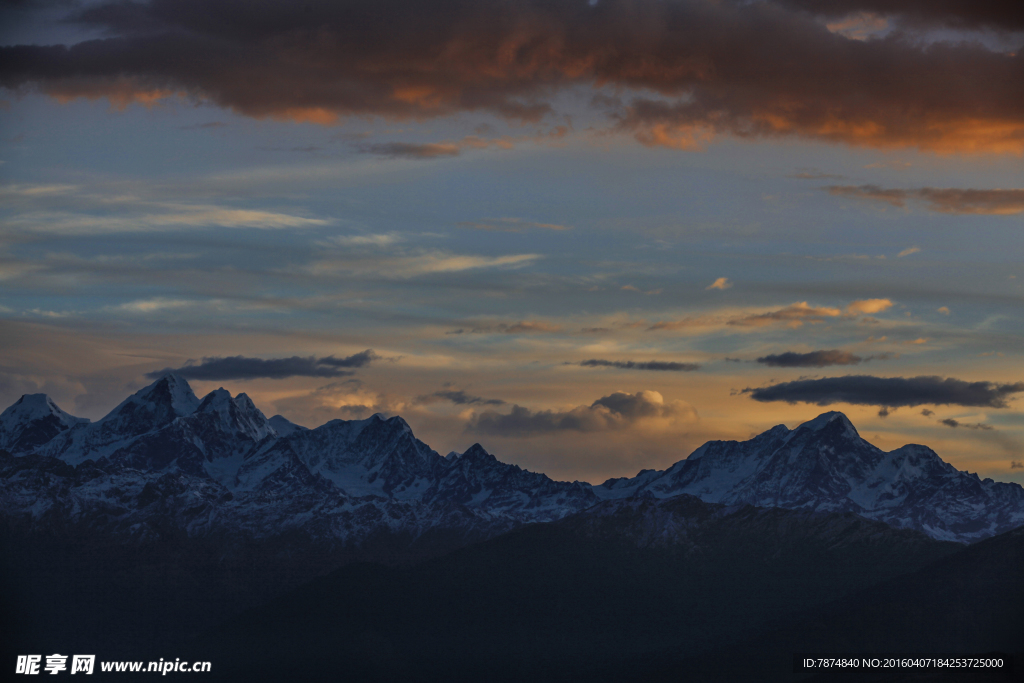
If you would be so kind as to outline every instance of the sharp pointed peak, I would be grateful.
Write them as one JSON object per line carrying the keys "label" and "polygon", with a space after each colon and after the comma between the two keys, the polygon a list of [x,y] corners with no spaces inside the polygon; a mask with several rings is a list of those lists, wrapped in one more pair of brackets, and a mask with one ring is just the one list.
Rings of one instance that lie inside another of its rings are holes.
{"label": "sharp pointed peak", "polygon": [[387,427],[391,429],[397,429],[405,432],[412,433],[411,427],[405,419],[400,416],[396,415],[389,417],[381,413],[376,413],[368,419],[368,423],[382,423]]}
{"label": "sharp pointed peak", "polygon": [[[115,419],[131,404],[143,405],[152,404],[148,410],[153,410],[152,405],[163,405],[170,409],[169,413],[165,413],[165,417],[186,416],[193,414],[201,402],[196,396],[187,381],[179,373],[168,371],[163,373],[148,385],[137,391],[131,396],[126,399],[100,420],[102,422]],[[158,414],[167,409],[157,409]]]}
{"label": "sharp pointed peak", "polygon": [[851,429],[856,435],[856,430],[853,424],[844,413],[837,411],[829,411],[819,415],[811,420],[804,422],[797,427],[798,430],[809,430],[818,431],[832,424],[837,423],[842,426]]}
{"label": "sharp pointed peak", "polygon": [[486,451],[482,445],[478,443],[475,443],[463,453],[461,457],[466,458],[484,458],[496,460],[495,456]]}
{"label": "sharp pointed peak", "polygon": [[154,378],[151,383],[136,392],[136,396],[146,395],[165,386],[169,388],[173,393],[175,391],[194,395],[192,388],[186,379],[176,371],[172,370],[163,371],[158,375],[151,373],[146,377]]}

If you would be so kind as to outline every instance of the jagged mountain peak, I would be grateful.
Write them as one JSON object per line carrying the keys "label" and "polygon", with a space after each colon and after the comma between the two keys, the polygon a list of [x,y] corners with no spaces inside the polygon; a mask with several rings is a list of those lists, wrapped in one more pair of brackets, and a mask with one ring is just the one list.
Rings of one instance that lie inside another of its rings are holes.
{"label": "jagged mountain peak", "polygon": [[971,541],[999,533],[1024,522],[1024,488],[1017,484],[994,482],[958,470],[925,446],[908,445],[887,453],[860,437],[851,421],[840,412],[826,412],[790,431],[781,425],[745,441],[710,441],[662,473],[641,474],[631,479],[610,480],[593,490],[602,499],[619,499],[647,491],[660,498],[688,493],[708,502],[835,512],[852,512],[899,527],[919,529],[940,540]]}
{"label": "jagged mountain peak", "polygon": [[193,414],[200,404],[200,400],[196,396],[186,380],[176,373],[170,372],[159,378],[149,385],[139,390],[116,407],[98,422],[105,422],[123,417],[126,412],[136,413],[140,410],[151,413],[162,421],[168,422],[177,417],[185,417]]}
{"label": "jagged mountain peak", "polygon": [[853,438],[860,438],[859,434],[853,424],[846,415],[841,412],[835,411],[830,411],[821,414],[813,419],[799,425],[792,433],[794,436],[802,432],[820,432],[825,430],[829,430],[834,432],[840,431],[846,436]]}
{"label": "jagged mountain peak", "polygon": [[[297,515],[323,504],[332,510],[332,532],[346,537],[358,505],[370,504],[376,511],[357,515],[383,515],[372,524],[400,525],[418,519],[415,505],[462,506],[458,514],[481,515],[474,524],[552,520],[603,500],[645,495],[660,499],[689,493],[709,503],[856,513],[897,526],[920,529],[936,538],[961,541],[978,540],[1024,523],[1024,489],[1019,485],[992,481],[958,470],[925,446],[910,445],[885,453],[860,437],[850,420],[840,412],[826,412],[792,430],[780,424],[746,441],[710,441],[666,470],[643,469],[633,478],[610,479],[601,485],[561,482],[499,461],[478,443],[444,458],[416,439],[406,420],[377,413],[363,420],[333,420],[311,431],[277,415],[268,420],[244,393],[234,397],[222,387],[198,399],[182,376],[169,372],[129,397],[102,420],[92,424],[64,413],[45,394],[27,395],[0,415],[0,446],[15,454],[58,458],[72,467],[90,461],[144,482],[184,474],[219,490],[216,495],[252,496],[251,505],[263,511],[265,493],[279,491],[283,501],[304,500],[293,512]],[[25,422],[34,425],[30,439],[11,427]],[[38,491],[30,491],[24,500],[33,500]],[[267,515],[279,506],[266,506]]]}
{"label": "jagged mountain peak", "polygon": [[79,425],[89,423],[88,419],[75,417],[64,411],[45,393],[25,394],[0,414],[0,447],[15,452],[24,452],[46,443],[58,434]]}
{"label": "jagged mountain peak", "polygon": [[276,433],[269,421],[245,394],[241,393],[234,397],[225,388],[218,388],[203,398],[193,415],[208,415],[215,416],[215,428],[225,432],[239,433],[252,440],[258,441],[271,434]]}
{"label": "jagged mountain peak", "polygon": [[257,409],[254,403],[248,395],[244,393],[240,393],[235,396],[235,402],[241,407],[247,410],[257,410]]}
{"label": "jagged mountain peak", "polygon": [[470,460],[484,460],[495,461],[497,460],[495,456],[489,453],[478,443],[475,443],[461,455],[461,459]]}
{"label": "jagged mountain peak", "polygon": [[412,434],[411,426],[401,417],[396,415],[388,418],[377,412],[371,419],[375,418],[383,422],[390,427],[407,433]]}

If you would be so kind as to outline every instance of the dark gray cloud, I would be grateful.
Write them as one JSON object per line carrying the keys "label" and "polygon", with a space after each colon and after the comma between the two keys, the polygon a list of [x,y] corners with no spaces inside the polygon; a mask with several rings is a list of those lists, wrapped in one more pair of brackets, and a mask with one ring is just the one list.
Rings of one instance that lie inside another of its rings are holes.
{"label": "dark gray cloud", "polygon": [[849,352],[835,349],[831,350],[819,350],[806,353],[786,352],[779,354],[774,354],[758,358],[756,362],[775,367],[822,367],[834,365],[853,365],[861,363],[864,359]]}
{"label": "dark gray cloud", "polygon": [[819,350],[806,353],[786,352],[779,354],[774,354],[758,358],[756,362],[774,367],[823,367],[837,365],[853,365],[874,360],[883,360],[889,358],[890,354],[881,354],[865,357],[860,357],[849,352],[836,349],[830,350]]}
{"label": "dark gray cloud", "polygon": [[289,358],[275,359],[265,359],[240,356],[224,357],[204,357],[200,363],[186,365],[179,368],[166,368],[146,374],[148,378],[155,379],[169,372],[174,372],[187,379],[205,380],[254,379],[282,379],[292,377],[340,377],[352,375],[353,371],[347,369],[363,367],[379,357],[370,348],[362,352],[343,358],[331,356],[319,358],[294,356]]}
{"label": "dark gray cloud", "polygon": [[[780,2],[615,0],[435,0],[427,5],[409,0],[366,0],[251,3],[244,0],[118,0],[88,4],[72,20],[104,32],[105,38],[71,45],[13,45],[0,47],[0,85],[13,89],[37,88],[59,97],[108,97],[120,104],[179,93],[257,118],[273,117],[327,123],[355,114],[414,120],[480,110],[517,121],[537,122],[553,112],[552,103],[562,91],[600,84],[616,89],[621,105],[597,100],[620,129],[630,131],[644,144],[692,147],[713,134],[726,133],[746,138],[794,136],[884,147],[914,145],[935,150],[1020,151],[1024,114],[1024,54],[995,51],[979,41],[927,43],[911,32],[895,31],[883,40],[857,41],[832,31],[804,9],[838,16],[857,7],[870,12],[870,0],[807,5],[811,0]],[[879,1],[888,16],[943,17],[946,24],[1019,28],[1020,9],[970,10],[968,4],[918,1],[905,6]],[[425,150],[393,145],[379,151],[423,158]]]}
{"label": "dark gray cloud", "polygon": [[462,390],[442,390],[426,395],[417,397],[416,401],[420,403],[433,403],[439,401],[449,401],[457,405],[504,405],[506,402],[500,399],[487,399],[480,397],[471,395]]}
{"label": "dark gray cloud", "polygon": [[589,359],[578,363],[579,366],[588,367],[610,367],[622,369],[628,369],[658,371],[671,371],[682,372],[695,371],[699,369],[700,365],[693,363],[672,362],[664,361],[615,361],[599,359]]}
{"label": "dark gray cloud", "polygon": [[760,388],[743,390],[754,399],[761,402],[784,401],[790,403],[804,402],[823,406],[838,403],[879,406],[885,408],[911,407],[921,405],[954,405],[1003,408],[1008,406],[1007,399],[1013,394],[1024,392],[1024,382],[1001,384],[990,382],[967,382],[959,379],[930,376],[884,378],[864,375],[847,376],[817,379],[806,379],[776,384]]}
{"label": "dark gray cloud", "polygon": [[924,201],[930,211],[955,214],[1009,215],[1024,213],[1024,189],[994,189],[990,190],[946,188],[886,189],[876,185],[861,185],[859,186],[830,186],[826,189],[832,194],[885,202],[898,207],[904,207],[909,200]]}
{"label": "dark gray cloud", "polygon": [[950,418],[940,420],[941,423],[952,428],[963,428],[973,430],[991,430],[995,429],[991,425],[980,423],[963,423],[951,418]]}
{"label": "dark gray cloud", "polygon": [[487,411],[475,415],[466,431],[515,438],[563,431],[596,432],[626,429],[639,420],[647,418],[681,419],[688,420],[696,419],[696,414],[692,407],[680,401],[666,402],[658,392],[642,391],[633,394],[618,391],[599,399],[588,406],[582,405],[567,411],[534,411],[515,404],[508,414]]}
{"label": "dark gray cloud", "polygon": [[[497,324],[481,324],[469,330],[470,333],[479,334],[489,334],[493,333],[510,334],[535,333],[548,333],[561,331],[561,327],[540,321],[520,321],[512,324],[501,323]],[[449,334],[460,334],[465,331],[461,329],[449,332]]]}

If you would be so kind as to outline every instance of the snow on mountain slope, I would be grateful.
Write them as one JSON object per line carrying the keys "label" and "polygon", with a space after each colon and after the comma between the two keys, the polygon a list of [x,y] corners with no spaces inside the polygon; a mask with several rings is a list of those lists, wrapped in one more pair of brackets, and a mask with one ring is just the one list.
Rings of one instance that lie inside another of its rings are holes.
{"label": "snow on mountain slope", "polygon": [[60,435],[39,449],[40,454],[61,458],[75,465],[88,459],[96,460],[110,455],[128,444],[134,438],[157,430],[170,424],[178,418],[191,415],[199,405],[199,401],[186,381],[171,372],[128,398],[97,422],[81,425]]}
{"label": "snow on mountain slope", "polygon": [[909,445],[887,453],[864,441],[844,414],[830,411],[792,430],[780,425],[746,442],[707,442],[684,460],[661,472],[646,471],[631,480],[611,480],[593,489],[601,498],[608,499],[648,492],[659,499],[688,493],[708,502],[822,511],[851,512],[898,527],[919,529],[940,540],[972,541],[991,536],[1024,524],[1024,489],[1018,485],[978,479],[977,475],[958,471],[925,446]]}
{"label": "snow on mountain slope", "polygon": [[[560,482],[497,460],[480,445],[443,457],[417,439],[403,418],[375,415],[364,420],[334,420],[312,430],[297,426],[278,416],[268,420],[244,393],[234,397],[221,388],[198,400],[183,378],[170,373],[133,395],[96,424],[70,417],[44,397],[26,397],[0,415],[3,443],[21,444],[0,466],[0,511],[11,517],[40,521],[59,518],[141,536],[168,522],[194,535],[228,530],[264,537],[298,529],[309,536],[347,543],[385,532],[419,536],[439,529],[481,538],[525,523],[556,520],[604,501],[651,496],[661,499],[688,493],[706,502],[822,512],[850,512],[898,527],[921,530],[937,539],[967,542],[982,539],[1024,524],[1024,489],[1017,484],[999,483],[957,470],[924,446],[910,445],[886,453],[863,440],[843,413],[828,412],[791,430],[781,424],[747,441],[710,441],[665,471],[644,470],[635,477],[612,479],[596,487],[582,482]],[[44,425],[50,431],[30,430],[25,425]]]}
{"label": "snow on mountain slope", "polygon": [[307,431],[307,428],[293,423],[280,415],[276,415],[267,420],[279,436],[288,436],[296,431]]}
{"label": "snow on mountain slope", "polygon": [[80,424],[89,423],[88,419],[75,417],[60,409],[52,399],[45,394],[26,394],[0,414],[0,447],[14,453],[28,452],[52,440],[55,436]]}
{"label": "snow on mountain slope", "polygon": [[70,430],[23,457],[0,460],[0,507],[5,514],[38,523],[87,524],[142,538],[169,524],[194,535],[230,531],[264,538],[298,530],[310,536],[349,544],[385,531],[415,536],[439,530],[480,539],[524,523],[557,519],[598,502],[588,484],[559,482],[500,462],[477,446],[451,462],[417,439],[403,418],[375,415],[365,420],[335,420],[310,431],[277,416],[268,421],[244,394],[233,397],[221,388],[198,400],[182,378],[169,374],[136,393],[99,422]]}

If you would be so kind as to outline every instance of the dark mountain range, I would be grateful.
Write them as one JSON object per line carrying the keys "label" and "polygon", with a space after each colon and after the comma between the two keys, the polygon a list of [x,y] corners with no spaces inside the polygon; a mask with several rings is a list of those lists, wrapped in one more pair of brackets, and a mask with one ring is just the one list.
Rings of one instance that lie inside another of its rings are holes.
{"label": "dark mountain range", "polygon": [[830,411],[792,430],[780,425],[746,442],[710,441],[665,471],[646,470],[633,478],[611,479],[593,490],[605,499],[648,492],[661,498],[687,492],[709,502],[827,511],[848,511],[898,527],[918,529],[937,539],[972,542],[1024,525],[1024,488],[1017,484],[997,482],[955,469],[925,446],[907,445],[887,453],[864,441],[844,414]]}
{"label": "dark mountain range", "polygon": [[596,487],[582,482],[559,482],[499,461],[479,446],[444,458],[417,439],[401,417],[329,422],[315,429],[300,428],[279,415],[267,420],[244,393],[234,397],[222,388],[199,400],[183,378],[170,373],[133,395],[96,423],[67,415],[43,394],[24,397],[0,415],[0,440],[13,455],[0,458],[0,512],[15,529],[83,528],[141,540],[173,529],[192,538],[222,534],[256,539],[298,534],[331,545],[353,548],[383,534],[416,539],[443,533],[456,545],[488,538],[526,523],[556,520],[605,500],[647,494],[665,498],[687,492],[709,502],[822,511],[848,511],[898,527],[918,529],[941,540],[972,542],[1024,524],[1024,488],[956,470],[924,446],[908,445],[886,454],[860,438],[852,424],[841,413],[827,413],[792,430],[780,425],[746,442],[709,442],[666,471],[645,470],[635,477],[610,480]]}
{"label": "dark mountain range", "polygon": [[1002,533],[1024,521],[1024,489],[958,471],[922,445],[885,453],[863,441],[843,414],[829,412],[792,430],[780,425],[747,442],[710,442],[671,468],[603,483],[562,482],[500,462],[479,445],[443,457],[418,440],[401,417],[333,421],[312,430],[261,413],[247,396],[218,389],[200,400],[183,379],[171,373],[133,395],[96,423],[69,416],[44,395],[25,396],[0,416],[0,607],[14,616],[4,651],[97,651],[107,658],[158,659],[170,652],[218,662],[218,680],[512,680],[657,680],[697,671],[697,680],[716,680],[716,671],[732,671],[732,680],[791,680],[791,653],[807,649],[1006,648],[1019,595],[1020,532]]}
{"label": "dark mountain range", "polygon": [[[709,504],[687,494],[664,500],[647,497],[607,502],[554,523],[534,525],[412,567],[392,568],[363,564],[340,569],[204,635],[194,645],[190,656],[221,662],[220,673],[235,681],[294,676],[323,681],[333,674],[360,681],[411,681],[638,680],[695,656],[736,634],[774,623],[959,553],[961,544],[936,541],[919,532],[897,529],[847,513],[824,513]],[[676,667],[672,680],[701,680]],[[783,673],[788,673],[792,658],[784,659]],[[256,663],[250,653],[265,652]]]}
{"label": "dark mountain range", "polygon": [[[136,393],[95,424],[65,415],[48,398],[23,399],[0,415],[3,441],[24,446],[15,454],[0,455],[0,510],[13,528],[25,530],[87,529],[142,541],[172,530],[190,537],[229,535],[254,539],[306,537],[331,546],[358,547],[385,533],[414,540],[443,532],[456,545],[493,536],[521,524],[556,519],[599,502],[588,484],[555,482],[544,475],[501,463],[477,445],[460,455],[441,456],[414,437],[410,428],[400,417],[330,422],[314,430],[297,427],[278,415],[268,421],[243,393],[233,398],[221,388],[199,401],[182,378],[171,373]],[[54,415],[63,415],[60,430],[53,426]],[[51,433],[51,439],[38,443],[37,435]]]}
{"label": "dark mountain range", "polygon": [[[793,653],[1008,653],[1013,660],[1013,670],[991,671],[980,670],[874,671],[811,673],[799,677],[811,681],[1024,681],[1024,530],[1020,528],[962,549],[917,570],[879,583],[822,606],[775,620],[768,628],[752,629],[741,637],[726,639],[699,657],[683,657],[681,648],[652,657],[644,671],[644,681],[675,681],[680,667],[688,670],[696,680],[796,680],[785,671],[791,670]],[[775,679],[764,674],[767,670],[780,672]],[[622,680],[639,680],[622,671]]]}

